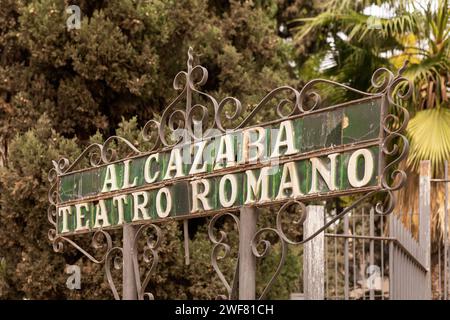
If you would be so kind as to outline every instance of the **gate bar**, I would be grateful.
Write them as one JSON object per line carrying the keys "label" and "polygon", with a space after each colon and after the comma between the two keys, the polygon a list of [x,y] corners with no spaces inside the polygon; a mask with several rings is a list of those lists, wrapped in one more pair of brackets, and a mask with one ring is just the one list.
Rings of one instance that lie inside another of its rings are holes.
{"label": "gate bar", "polygon": [[[325,283],[324,271],[325,251],[324,253],[325,235],[323,231],[304,245],[303,258],[303,276],[305,300],[322,300],[326,297],[324,295]],[[323,205],[309,205],[307,208],[307,217],[303,224],[304,228],[304,237],[307,237],[313,234],[325,224],[324,214],[325,210]],[[335,295],[337,298],[337,287],[335,287]]]}
{"label": "gate bar", "polygon": [[123,227],[123,282],[123,300],[137,300],[137,290],[135,278],[133,262],[132,255],[132,249],[135,236],[137,231],[136,226],[125,224]]}

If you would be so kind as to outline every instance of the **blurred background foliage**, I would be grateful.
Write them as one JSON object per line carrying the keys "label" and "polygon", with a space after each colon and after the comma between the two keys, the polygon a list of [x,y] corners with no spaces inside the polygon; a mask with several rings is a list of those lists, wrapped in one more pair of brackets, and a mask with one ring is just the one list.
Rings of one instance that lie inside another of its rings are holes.
{"label": "blurred background foliage", "polygon": [[[335,80],[362,90],[371,90],[371,74],[381,66],[395,71],[407,60],[411,61],[404,74],[416,84],[413,99],[407,106],[414,117],[407,131],[411,141],[411,155],[404,167],[414,176],[419,160],[432,159],[435,174],[439,175],[444,159],[448,159],[450,151],[449,72],[450,49],[448,0],[424,1],[274,0],[270,1],[164,0],[145,1],[131,0],[62,1],[58,0],[0,0],[0,299],[112,299],[101,268],[67,247],[64,254],[55,254],[47,238],[48,173],[52,160],[65,156],[73,160],[90,141],[102,142],[112,134],[122,135],[137,145],[144,144],[139,129],[150,119],[160,117],[161,112],[178,93],[171,86],[175,74],[186,69],[187,48],[193,46],[196,60],[209,70],[209,78],[202,90],[215,97],[235,96],[243,102],[243,107],[249,110],[269,91],[280,85],[290,85],[300,89],[308,80],[319,77]],[[181,227],[178,222],[164,225],[165,235],[158,274],[149,285],[157,298],[211,299],[224,290],[209,262],[211,244],[205,232],[207,219],[191,223],[191,265],[184,265]],[[299,289],[298,276],[301,272],[299,250],[291,248],[283,271],[267,298],[288,298],[290,293]],[[257,288],[260,293],[270,273],[276,268],[279,251],[275,246],[274,254],[257,266],[259,274]],[[65,264],[78,264],[82,269],[82,290],[67,290]],[[81,10],[81,29],[67,31],[65,8],[77,4]],[[351,94],[328,89],[325,93],[331,101],[355,98]],[[223,261],[227,276],[232,274],[234,260]],[[268,210],[259,223],[272,223],[273,214]],[[79,239],[88,247],[90,239]],[[274,109],[265,111],[269,116]]]}

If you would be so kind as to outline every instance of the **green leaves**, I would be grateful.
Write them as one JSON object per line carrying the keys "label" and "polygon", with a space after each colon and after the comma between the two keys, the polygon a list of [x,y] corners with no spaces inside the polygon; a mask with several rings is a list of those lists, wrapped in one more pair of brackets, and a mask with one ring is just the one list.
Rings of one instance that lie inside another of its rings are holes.
{"label": "green leaves", "polygon": [[[72,160],[89,140],[101,143],[105,137],[118,133],[146,151],[139,128],[150,119],[157,119],[161,112],[179,92],[172,89],[173,76],[186,69],[187,47],[193,46],[195,55],[209,71],[209,78],[203,90],[219,99],[232,94],[241,98],[244,106],[249,109],[274,87],[294,83],[289,61],[293,60],[293,44],[278,37],[277,26],[281,7],[288,5],[263,1],[154,0],[150,1],[120,0],[96,1],[74,1],[81,8],[81,29],[67,30],[66,19],[70,16],[64,11],[68,1],[40,0],[19,1],[3,0],[0,9],[0,139],[3,162],[9,166],[0,175],[0,258],[6,257],[6,279],[0,277],[0,298],[111,298],[110,290],[105,282],[102,267],[90,263],[68,248],[64,255],[54,253],[47,239],[47,232],[50,226],[47,220],[47,173],[52,161],[66,154]],[[160,271],[150,285],[158,298],[211,298],[223,288],[217,277],[212,280],[213,272],[209,259],[211,244],[205,233],[198,232],[194,237],[191,249],[196,258],[189,268],[184,266],[179,225],[175,223],[167,227]],[[82,267],[83,279],[81,292],[69,291],[65,286],[65,263],[76,263]],[[84,238],[83,245],[89,248],[88,238]],[[194,103],[199,102],[199,96],[193,96]],[[262,117],[274,110],[270,107]]]}
{"label": "green leaves", "polygon": [[431,109],[418,112],[410,122],[407,131],[411,144],[410,154],[407,162],[414,170],[418,171],[419,164],[421,160],[431,160],[433,173],[438,174],[442,170],[444,161],[449,159],[450,151],[450,110],[447,108],[440,108],[438,109]]}
{"label": "green leaves", "polygon": [[64,47],[58,44],[67,41],[66,25],[64,13],[64,5],[63,1],[43,0],[41,1],[34,1],[20,7],[19,28],[17,35],[20,43],[31,53],[31,61],[38,64],[44,64],[53,65],[58,67],[65,66],[67,55]]}
{"label": "green leaves", "polygon": [[[372,1],[366,1],[356,4],[350,1],[330,1],[322,13],[313,18],[296,19],[302,24],[295,29],[297,37],[301,39],[311,32],[326,33],[329,39],[327,45],[322,46],[311,58],[316,65],[323,63],[324,52],[331,53],[337,65],[321,72],[320,68],[312,77],[323,76],[341,82],[346,82],[355,87],[365,90],[370,88],[370,76],[375,69],[384,66],[390,69],[401,66],[404,60],[410,60],[410,64],[404,74],[415,86],[412,103],[406,104],[412,114],[423,109],[440,108],[448,108],[450,99],[448,95],[450,79],[450,29],[448,24],[450,13],[447,0],[436,1],[436,8],[432,8],[430,2],[425,6],[420,2],[412,0],[403,1],[376,1],[380,11],[386,10],[390,17],[376,17],[368,14]],[[444,142],[446,138],[446,111],[438,111],[443,116],[438,118],[434,112],[426,112],[417,116],[422,120],[412,120],[410,127],[410,136],[416,139],[410,153],[410,163],[417,169],[417,162],[429,155],[437,167],[442,165],[442,159],[450,157],[450,150]],[[435,144],[421,134],[427,130],[423,121],[427,124],[433,126],[431,130],[442,143]],[[311,70],[309,61],[305,65]],[[317,57],[322,57],[321,61],[317,62]],[[420,131],[417,136],[412,133]]]}

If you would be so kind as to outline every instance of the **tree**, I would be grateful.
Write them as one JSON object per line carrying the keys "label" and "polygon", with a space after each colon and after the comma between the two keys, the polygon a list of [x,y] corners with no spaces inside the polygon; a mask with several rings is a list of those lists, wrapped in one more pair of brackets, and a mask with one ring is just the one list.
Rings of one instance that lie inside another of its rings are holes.
{"label": "tree", "polygon": [[[423,1],[406,0],[402,1],[365,1],[358,2],[348,1],[330,1],[322,13],[312,18],[303,18],[295,20],[300,25],[295,28],[297,39],[301,40],[311,32],[320,32],[323,37],[328,36],[327,44],[320,48],[316,52],[305,64],[318,72],[334,80],[347,82],[352,86],[366,90],[371,88],[370,77],[375,69],[383,66],[391,69],[400,68],[407,59],[409,64],[403,75],[410,79],[414,86],[412,102],[405,105],[413,117],[408,125],[407,134],[410,141],[410,154],[403,166],[407,171],[409,177],[407,187],[400,192],[401,205],[400,210],[418,212],[418,203],[411,200],[410,195],[418,193],[418,169],[421,160],[431,160],[434,176],[442,175],[444,161],[450,158],[450,108],[448,95],[450,79],[450,53],[449,2],[445,0],[423,2]],[[438,212],[433,218],[433,239],[437,240],[442,237],[442,229],[444,225],[443,201],[435,200],[433,204],[433,212]],[[437,189],[439,196],[434,199],[442,199],[442,190]]]}
{"label": "tree", "polygon": [[[139,145],[139,128],[150,119],[156,118],[178,93],[169,86],[177,72],[185,70],[187,48],[193,46],[196,57],[210,72],[208,81],[202,90],[220,99],[229,95],[238,97],[249,110],[270,90],[280,85],[295,84],[296,74],[289,64],[293,59],[294,48],[277,29],[288,16],[280,11],[292,7],[289,2],[188,0],[150,1],[120,0],[104,1],[4,0],[0,9],[0,255],[0,297],[5,298],[112,298],[99,266],[89,262],[74,250],[69,249],[62,255],[54,253],[47,239],[48,223],[46,219],[48,185],[46,175],[52,161],[64,155],[73,160],[91,140],[101,141],[115,133],[123,135]],[[212,269],[203,261],[185,268],[178,252],[181,243],[179,225],[169,225],[162,264],[169,265],[150,286],[155,289],[156,297],[212,297],[210,286]],[[83,292],[69,291],[65,288],[66,275],[62,272],[66,263],[82,265],[87,278]],[[65,23],[69,15],[64,11],[69,4],[79,6],[81,10],[81,28],[68,30]],[[199,233],[192,235],[193,247],[207,248],[210,241]],[[220,288],[217,277],[211,288]],[[281,290],[281,295],[286,295],[288,290]],[[199,221],[198,229],[205,228]],[[192,270],[203,270],[193,275]],[[269,108],[266,114],[275,112]]]}

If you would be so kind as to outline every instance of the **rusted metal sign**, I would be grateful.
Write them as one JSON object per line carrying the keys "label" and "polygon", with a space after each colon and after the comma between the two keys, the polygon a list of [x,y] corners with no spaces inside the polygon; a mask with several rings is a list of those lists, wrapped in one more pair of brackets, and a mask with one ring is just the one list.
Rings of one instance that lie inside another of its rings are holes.
{"label": "rusted metal sign", "polygon": [[380,145],[383,133],[380,125],[382,110],[380,98],[369,98],[291,118],[263,126],[254,126],[175,147],[168,150],[141,155],[104,165],[59,176],[57,181],[59,202],[57,219],[58,233],[65,234],[119,226],[125,223],[137,223],[174,218],[188,218],[238,208],[244,205],[266,205],[291,199],[318,199],[380,188],[379,165]]}

